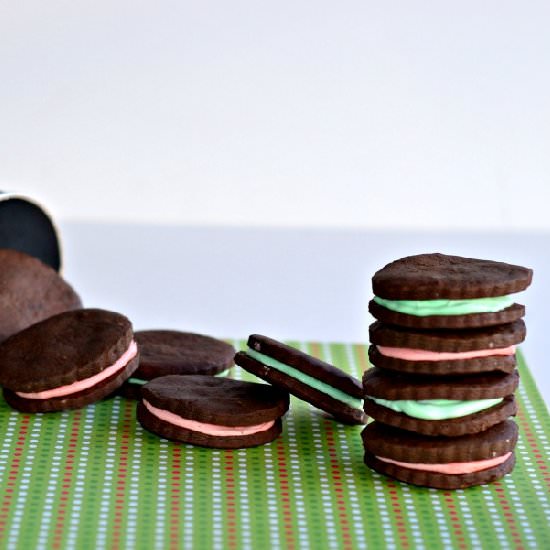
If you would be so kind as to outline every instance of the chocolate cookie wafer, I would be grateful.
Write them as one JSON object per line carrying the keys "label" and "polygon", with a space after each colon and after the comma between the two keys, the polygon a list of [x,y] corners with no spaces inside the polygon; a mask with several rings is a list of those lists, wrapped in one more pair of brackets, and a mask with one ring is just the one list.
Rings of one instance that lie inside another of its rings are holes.
{"label": "chocolate cookie wafer", "polygon": [[511,471],[514,465],[514,448],[517,442],[518,432],[516,424],[510,419],[493,426],[482,432],[450,438],[425,436],[389,427],[377,422],[372,422],[363,430],[362,435],[365,451],[365,463],[376,471],[408,483],[442,489],[455,489],[485,484],[499,479]]}
{"label": "chocolate cookie wafer", "polygon": [[138,369],[121,387],[117,392],[129,398],[139,399],[141,387],[148,381],[158,377],[175,374],[182,375],[217,375],[225,372],[232,367],[235,350],[232,345],[207,335],[171,330],[147,330],[135,332],[135,338],[140,350],[140,360]]}
{"label": "chocolate cookie wafer", "polygon": [[248,351],[238,353],[235,357],[235,363],[271,384],[282,388],[294,395],[329,413],[335,418],[345,423],[356,424],[365,423],[366,418],[361,408],[363,390],[360,382],[336,367],[282,343],[262,335],[254,334],[248,338]]}
{"label": "chocolate cookie wafer", "polygon": [[144,428],[162,437],[201,446],[228,449],[248,447],[264,444],[274,440],[281,433],[282,427],[281,417],[288,411],[289,399],[287,392],[269,385],[234,380],[226,378],[196,375],[172,375],[153,379],[142,388],[142,400],[138,406],[138,419]]}
{"label": "chocolate cookie wafer", "polygon": [[514,371],[516,364],[515,350],[517,345],[524,340],[526,331],[523,319],[513,323],[484,328],[457,330],[422,330],[399,327],[376,322],[370,326],[369,332],[370,336],[369,359],[372,364],[378,367],[404,373],[444,376],[471,374],[494,371],[509,373]]}
{"label": "chocolate cookie wafer", "polygon": [[31,325],[61,312],[81,308],[82,304],[80,298],[72,288],[54,269],[35,258],[21,252],[9,249],[0,249],[0,342]]}
{"label": "chocolate cookie wafer", "polygon": [[434,253],[411,256],[396,260],[375,273],[372,280],[375,297],[369,304],[369,310],[375,318],[387,324],[423,329],[442,328],[446,329],[490,326],[513,322],[524,316],[524,306],[517,304],[511,295],[527,288],[532,281],[532,270],[507,263],[476,259]]}
{"label": "chocolate cookie wafer", "polygon": [[137,368],[139,357],[137,346],[133,338],[132,325],[126,317],[118,313],[96,309],[83,309],[58,314],[32,326],[10,337],[0,345],[0,385],[4,387],[4,396],[9,405],[23,412],[44,412],[78,408],[101,399],[116,390]]}
{"label": "chocolate cookie wafer", "polygon": [[458,377],[438,377],[402,375],[374,367],[364,372],[363,383],[365,396],[364,409],[369,416],[385,424],[410,431],[430,435],[457,436],[482,431],[516,414],[516,406],[513,394],[519,382],[517,370],[510,374],[498,373],[490,373]]}

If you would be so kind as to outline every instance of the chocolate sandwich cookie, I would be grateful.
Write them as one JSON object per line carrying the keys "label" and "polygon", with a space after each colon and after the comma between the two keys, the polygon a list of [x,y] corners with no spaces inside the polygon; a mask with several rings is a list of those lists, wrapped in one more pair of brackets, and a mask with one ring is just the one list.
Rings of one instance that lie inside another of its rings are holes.
{"label": "chocolate sandwich cookie", "polygon": [[507,420],[491,427],[483,432],[453,438],[424,436],[389,427],[377,422],[370,423],[361,433],[365,449],[364,460],[367,465],[378,472],[408,483],[441,489],[456,489],[489,483],[501,478],[512,470],[515,462],[514,451],[519,431],[513,421]]}
{"label": "chocolate sandwich cookie", "polygon": [[23,412],[45,412],[79,408],[103,398],[118,388],[137,368],[139,356],[130,321],[122,314],[96,309],[84,309],[59,314],[34,325],[5,340],[0,346],[0,385],[4,387],[4,397],[11,406]]}
{"label": "chocolate sandwich cookie", "polygon": [[457,436],[482,431],[516,414],[516,405],[513,394],[519,383],[517,370],[510,374],[498,373],[489,373],[459,377],[437,377],[404,375],[374,367],[365,372],[363,379],[365,412],[374,419],[385,424],[406,430],[427,435]]}
{"label": "chocolate sandwich cookie", "polygon": [[19,251],[8,249],[0,249],[0,342],[33,324],[61,312],[81,308],[82,304],[79,297],[70,285],[61,278],[56,271],[39,260]]}
{"label": "chocolate sandwich cookie", "polygon": [[510,294],[524,290],[531,284],[532,270],[519,266],[498,262],[433,253],[407,257],[394,261],[375,273],[372,282],[375,297],[369,304],[369,310],[376,319],[387,324],[424,329],[441,328],[447,329],[489,326],[514,322],[524,315],[524,306],[516,303]]}
{"label": "chocolate sandwich cookie", "polygon": [[378,367],[404,373],[432,375],[438,376],[472,374],[493,371],[512,373],[516,367],[515,346],[525,340],[526,330],[522,319],[513,323],[475,329],[453,330],[427,330],[411,329],[375,322],[369,329],[370,336],[369,359],[372,364]]}
{"label": "chocolate sandwich cookie", "polygon": [[119,388],[119,393],[129,398],[139,399],[141,387],[148,381],[158,377],[175,374],[182,375],[217,375],[223,373],[232,367],[235,350],[232,345],[212,337],[204,335],[173,330],[148,330],[135,332],[135,337],[140,350],[140,360],[138,370]]}
{"label": "chocolate sandwich cookie", "polygon": [[230,449],[255,446],[273,441],[282,431],[281,418],[289,408],[289,393],[269,385],[233,380],[228,378],[198,375],[172,375],[153,379],[142,388],[142,398],[137,411],[138,419],[144,428],[164,438],[207,447]]}
{"label": "chocolate sandwich cookie", "polygon": [[294,395],[327,412],[340,421],[352,424],[363,424],[367,420],[361,408],[363,391],[360,382],[336,367],[282,343],[262,335],[252,334],[248,340],[248,351],[238,353],[235,357],[235,363],[259,377],[274,385],[282,388]]}

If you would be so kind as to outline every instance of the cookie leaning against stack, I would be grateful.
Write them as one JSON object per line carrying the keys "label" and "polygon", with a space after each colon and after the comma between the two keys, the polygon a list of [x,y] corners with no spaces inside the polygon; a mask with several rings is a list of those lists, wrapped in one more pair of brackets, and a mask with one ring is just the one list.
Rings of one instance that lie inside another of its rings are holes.
{"label": "cookie leaning against stack", "polygon": [[362,387],[359,381],[336,367],[290,346],[263,335],[255,334],[249,336],[247,350],[236,354],[235,363],[253,374],[328,413],[335,419],[348,424],[364,424],[366,420],[362,407]]}
{"label": "cookie leaning against stack", "polygon": [[[405,258],[390,263],[373,276],[374,298],[369,305],[370,312],[378,319],[370,328],[369,358],[374,367],[366,372],[363,379],[366,412],[376,421],[364,430],[365,462],[374,469],[407,482],[441,488],[457,488],[489,482],[509,472],[513,466],[513,448],[517,437],[508,418],[517,413],[513,395],[519,380],[515,365],[515,346],[525,338],[525,325],[521,319],[525,308],[515,302],[508,294],[523,290],[531,283],[532,271],[523,267],[497,262],[437,254],[424,254]],[[441,458],[426,451],[431,446],[444,449],[445,462],[472,462],[464,473],[464,467],[432,466]],[[502,449],[502,461],[487,462],[483,459],[494,459]],[[475,447],[484,448],[480,454],[472,452]],[[388,446],[380,445],[387,435]],[[397,450],[397,440],[403,441]]]}

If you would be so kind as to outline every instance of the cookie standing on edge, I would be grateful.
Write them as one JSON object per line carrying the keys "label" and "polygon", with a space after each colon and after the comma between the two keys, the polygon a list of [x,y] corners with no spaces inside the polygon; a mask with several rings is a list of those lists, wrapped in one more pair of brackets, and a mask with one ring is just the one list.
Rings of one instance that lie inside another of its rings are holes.
{"label": "cookie standing on edge", "polygon": [[522,319],[509,324],[483,328],[458,330],[422,330],[408,329],[376,322],[369,327],[370,340],[369,359],[374,366],[403,373],[441,376],[471,374],[493,371],[511,373],[515,369],[516,363],[515,351],[516,345],[524,341],[526,330]]}
{"label": "cookie standing on edge", "polygon": [[9,338],[0,345],[0,385],[4,387],[4,397],[10,406],[24,412],[45,412],[79,408],[103,398],[119,387],[138,367],[139,356],[130,321],[122,314],[96,309],[83,309],[59,314],[32,326]]}
{"label": "cookie standing on edge", "polygon": [[248,351],[238,353],[235,357],[235,363],[255,375],[274,385],[282,388],[294,395],[327,412],[340,421],[352,424],[364,424],[366,420],[365,413],[361,410],[363,390],[360,382],[336,367],[289,346],[262,335],[252,334],[248,340]]}
{"label": "cookie standing on edge", "polygon": [[465,328],[489,326],[510,323],[524,316],[525,307],[514,302],[510,294],[522,291],[528,287],[532,279],[532,270],[519,266],[498,262],[433,253],[411,256],[396,260],[375,273],[372,281],[375,297],[369,304],[369,310],[376,319],[388,324],[424,329],[441,328]]}
{"label": "cookie standing on edge", "polygon": [[204,335],[173,330],[148,330],[134,332],[140,351],[140,360],[138,369],[121,387],[118,392],[128,398],[139,399],[142,386],[148,381],[161,376],[172,375],[215,375],[223,373],[233,365],[235,350],[232,345],[212,337]]}
{"label": "cookie standing on edge", "polygon": [[483,432],[453,438],[424,436],[385,426],[378,422],[371,423],[363,430],[362,435],[365,451],[365,463],[376,471],[408,483],[442,489],[458,489],[488,483],[500,478],[512,470],[515,462],[514,449],[517,441],[518,431],[516,424],[509,420],[494,426]]}
{"label": "cookie standing on edge", "polygon": [[21,252],[9,249],[0,249],[0,342],[31,325],[61,312],[78,309],[82,307],[81,299],[72,288],[56,271],[39,260]]}
{"label": "cookie standing on edge", "polygon": [[164,438],[206,447],[232,449],[261,445],[272,441],[283,431],[281,418],[289,408],[289,398],[288,393],[269,385],[210,376],[192,375],[171,375],[153,379],[142,388],[142,399],[137,408],[138,420],[144,428]]}

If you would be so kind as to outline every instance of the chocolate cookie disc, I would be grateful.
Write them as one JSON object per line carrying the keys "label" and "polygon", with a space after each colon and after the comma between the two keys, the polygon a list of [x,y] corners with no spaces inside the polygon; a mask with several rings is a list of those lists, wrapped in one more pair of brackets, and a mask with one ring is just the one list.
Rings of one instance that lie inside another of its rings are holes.
{"label": "chocolate cookie disc", "polygon": [[196,375],[171,375],[154,379],[142,388],[142,400],[138,406],[138,419],[144,428],[165,438],[202,446],[218,448],[239,448],[260,445],[273,441],[282,431],[281,417],[287,412],[289,405],[288,393],[272,386],[217,377]]}
{"label": "chocolate cookie disc", "polygon": [[290,346],[263,335],[253,334],[248,339],[248,351],[238,353],[235,357],[236,364],[272,384],[283,389],[325,411],[336,419],[349,424],[363,424],[367,420],[362,409],[362,387],[359,381],[336,367]]}
{"label": "chocolate cookie disc", "polygon": [[372,280],[375,297],[369,304],[369,310],[375,318],[386,324],[423,329],[460,329],[490,326],[514,322],[525,314],[525,307],[516,303],[510,295],[525,289],[531,284],[533,271],[520,266],[499,262],[433,253],[406,257],[394,261],[375,273]]}
{"label": "chocolate cookie disc", "polygon": [[364,409],[368,415],[382,423],[402,429],[427,435],[442,435],[452,437],[482,431],[516,414],[517,409],[513,394],[519,382],[517,370],[510,374],[493,373],[456,377],[407,376],[374,367],[365,372],[363,380],[365,394]]}
{"label": "chocolate cookie disc", "polygon": [[9,249],[0,249],[0,342],[35,323],[62,312],[81,308],[82,304],[80,298],[73,289],[56,271],[39,260],[21,252]]}
{"label": "chocolate cookie disc", "polygon": [[128,398],[139,399],[141,395],[141,387],[148,381],[158,377],[175,374],[180,375],[215,375],[223,373],[232,367],[235,350],[233,346],[214,337],[194,333],[171,330],[147,330],[135,332],[135,337],[140,350],[140,364],[135,374],[122,385],[118,393]]}
{"label": "chocolate cookie disc", "polygon": [[479,433],[450,438],[446,437],[432,437],[411,433],[384,425],[379,422],[370,423],[361,433],[365,450],[365,464],[377,471],[408,483],[442,489],[456,489],[489,483],[504,476],[512,470],[515,460],[513,452],[517,441],[518,429],[513,421],[507,420]]}
{"label": "chocolate cookie disc", "polygon": [[114,391],[134,372],[138,365],[139,356],[130,321],[123,315],[113,312],[96,309],[83,309],[58,314],[32,326],[10,337],[0,345],[0,385],[4,387],[4,395],[7,402],[16,409],[26,412],[44,412],[78,408],[101,399]]}
{"label": "chocolate cookie disc", "polygon": [[443,376],[471,374],[493,371],[512,373],[516,366],[515,346],[524,340],[526,332],[523,319],[513,323],[485,328],[458,330],[429,330],[409,329],[377,322],[371,325],[369,331],[370,335],[369,360],[375,366],[404,373]]}

